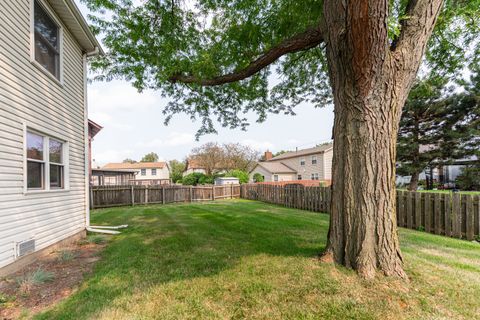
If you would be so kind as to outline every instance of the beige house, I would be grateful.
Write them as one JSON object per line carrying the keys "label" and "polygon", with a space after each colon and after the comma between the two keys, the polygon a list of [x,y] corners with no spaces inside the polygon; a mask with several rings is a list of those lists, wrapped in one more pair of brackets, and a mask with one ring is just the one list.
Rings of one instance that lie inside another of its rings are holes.
{"label": "beige house", "polygon": [[285,153],[272,158],[272,153],[267,151],[264,156],[265,161],[259,162],[256,166],[250,173],[250,181],[254,181],[253,176],[257,173],[263,176],[265,182],[276,182],[302,180],[319,180],[330,184],[331,178],[331,173],[333,153],[333,143],[328,143],[317,147],[294,151]]}
{"label": "beige house", "polygon": [[144,185],[149,185],[170,184],[170,170],[168,164],[165,162],[138,162],[136,163],[110,163],[101,168],[104,170],[129,171],[128,172],[134,171],[134,179],[129,184]]}
{"label": "beige house", "polygon": [[35,257],[34,253],[62,241],[83,235],[89,223],[88,186],[89,167],[86,93],[87,57],[102,52],[99,45],[73,0],[10,0],[0,2],[0,206],[0,275],[10,272]]}

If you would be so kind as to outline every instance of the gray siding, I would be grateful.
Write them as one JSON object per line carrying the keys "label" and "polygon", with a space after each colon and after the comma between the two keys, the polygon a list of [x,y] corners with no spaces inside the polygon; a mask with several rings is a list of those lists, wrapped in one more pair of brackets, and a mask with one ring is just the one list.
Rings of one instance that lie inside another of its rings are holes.
{"label": "gray siding", "polygon": [[[41,249],[70,236],[84,229],[86,212],[85,168],[84,69],[81,48],[65,27],[63,30],[63,87],[50,78],[30,61],[30,0],[17,0],[13,1],[0,1],[0,67],[0,268],[15,261],[15,243],[34,237],[37,250]],[[69,145],[69,190],[31,194],[24,194],[24,124],[67,141]]]}

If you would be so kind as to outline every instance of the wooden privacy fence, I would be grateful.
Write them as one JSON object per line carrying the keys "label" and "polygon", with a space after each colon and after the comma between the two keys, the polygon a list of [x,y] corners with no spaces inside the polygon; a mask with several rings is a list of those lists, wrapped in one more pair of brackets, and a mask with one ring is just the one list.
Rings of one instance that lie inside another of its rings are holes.
{"label": "wooden privacy fence", "polygon": [[[397,220],[398,226],[412,229],[423,230],[427,232],[452,237],[472,240],[480,235],[480,196],[455,193],[429,193],[419,192],[397,191]],[[241,186],[241,198],[256,200],[288,207],[312,211],[329,213],[329,208],[331,193],[330,188],[320,187],[306,187],[299,185],[290,185],[282,186],[249,184]]]}
{"label": "wooden privacy fence", "polygon": [[240,185],[210,186],[143,186],[133,185],[131,186],[92,186],[90,189],[90,208],[100,208],[144,204],[165,204],[181,202],[210,201],[218,199],[237,198],[240,196]]}

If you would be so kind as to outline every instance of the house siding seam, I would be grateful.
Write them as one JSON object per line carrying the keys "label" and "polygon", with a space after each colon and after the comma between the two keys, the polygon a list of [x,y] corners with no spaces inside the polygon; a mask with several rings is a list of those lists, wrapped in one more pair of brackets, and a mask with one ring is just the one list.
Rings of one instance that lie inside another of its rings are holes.
{"label": "house siding seam", "polygon": [[[63,25],[63,68],[63,81],[62,85],[53,80],[31,62],[30,41],[30,0],[19,0],[15,1],[0,1],[0,79],[0,243],[0,268],[15,261],[15,243],[32,238],[36,239],[36,252],[85,229],[86,200],[85,177],[84,86],[84,69],[82,48]],[[69,170],[69,190],[56,192],[24,194],[24,124],[54,137],[66,140],[69,146],[68,156]]]}

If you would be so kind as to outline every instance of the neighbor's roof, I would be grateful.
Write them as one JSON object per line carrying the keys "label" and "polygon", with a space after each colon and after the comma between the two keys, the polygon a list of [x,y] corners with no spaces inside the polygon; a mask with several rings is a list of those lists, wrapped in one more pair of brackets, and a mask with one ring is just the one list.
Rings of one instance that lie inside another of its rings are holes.
{"label": "neighbor's roof", "polygon": [[296,173],[296,171],[295,170],[280,162],[261,162],[257,165],[262,167],[271,173]]}
{"label": "neighbor's roof", "polygon": [[158,168],[163,168],[166,166],[166,162],[139,162],[135,163],[109,163],[106,165],[101,168],[103,169],[137,169]]}
{"label": "neighbor's roof", "polygon": [[289,152],[284,153],[273,158],[267,161],[272,161],[279,160],[296,157],[309,155],[311,154],[315,154],[322,153],[328,150],[333,148],[333,143],[328,143],[316,147]]}
{"label": "neighbor's roof", "polygon": [[57,15],[62,21],[84,50],[86,52],[94,52],[97,47],[101,55],[105,54],[102,48],[79,9],[73,0],[46,0],[50,5]]}
{"label": "neighbor's roof", "polygon": [[97,135],[96,134],[103,129],[103,127],[93,121],[89,119],[88,120],[88,127],[91,139],[92,138]]}

